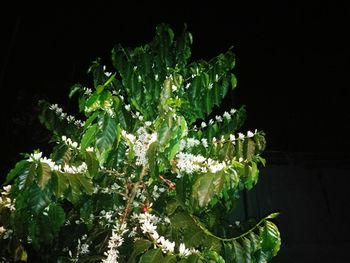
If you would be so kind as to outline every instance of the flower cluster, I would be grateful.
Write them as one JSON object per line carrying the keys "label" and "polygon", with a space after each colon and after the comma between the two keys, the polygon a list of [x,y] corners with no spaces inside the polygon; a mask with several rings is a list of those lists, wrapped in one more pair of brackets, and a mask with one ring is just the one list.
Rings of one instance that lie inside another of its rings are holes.
{"label": "flower cluster", "polygon": [[3,189],[0,193],[1,193],[0,198],[0,207],[4,207],[10,209],[10,211],[14,211],[15,209],[14,201],[10,198],[11,185],[6,185],[8,186],[4,186]]}
{"label": "flower cluster", "polygon": [[108,250],[103,254],[107,257],[101,261],[104,263],[114,263],[118,262],[119,254],[118,248],[123,244],[124,240],[123,235],[128,231],[125,223],[121,224],[118,223],[120,222],[116,222],[113,228],[111,237],[110,238],[108,244]]}
{"label": "flower cluster", "polygon": [[61,165],[57,164],[51,159],[46,157],[42,157],[42,152],[37,152],[39,153],[34,153],[30,155],[30,157],[26,160],[29,162],[37,162],[44,163],[48,165],[52,171],[58,171],[64,173],[78,174],[85,173],[87,170],[87,166],[85,162],[83,162],[78,166],[71,166],[67,164]]}
{"label": "flower cluster", "polygon": [[13,230],[11,229],[6,229],[4,226],[0,226],[0,237],[3,239],[7,239],[13,234]]}
{"label": "flower cluster", "polygon": [[148,149],[151,144],[157,140],[157,134],[155,133],[150,134],[147,131],[144,127],[140,127],[137,131],[137,136],[135,137],[134,135],[130,134],[123,130],[122,132],[122,136],[131,143],[133,147],[133,151],[135,152],[136,160],[136,165],[143,166],[141,165],[145,165],[149,162],[148,161],[146,154]]}
{"label": "flower cluster", "polygon": [[55,112],[55,114],[60,118],[58,119],[63,120],[65,119],[68,123],[72,123],[77,126],[79,127],[83,127],[85,124],[86,123],[80,120],[76,120],[75,116],[69,115],[66,113],[62,111],[64,110],[57,105],[59,104],[53,104],[51,105],[50,105],[49,109]]}
{"label": "flower cluster", "polygon": [[[156,223],[160,221],[159,220],[156,216],[147,212],[138,215],[138,220],[141,226],[140,227],[143,233],[149,236],[162,251],[163,253],[168,254],[166,253],[174,254],[175,252],[175,246],[176,246],[175,242],[172,242],[159,234],[156,230],[157,228]],[[179,255],[182,257],[186,257],[194,253],[199,252],[194,249],[190,249],[186,248],[184,244],[182,242],[179,246]]]}
{"label": "flower cluster", "polygon": [[[230,111],[230,112],[225,111],[223,114],[224,115],[216,115],[215,117],[215,121],[212,119],[210,119],[207,123],[203,121],[200,125],[200,128],[204,129],[205,128],[208,126],[213,125],[215,122],[220,123],[224,121],[224,120],[229,121],[231,120],[233,115],[237,113],[237,110],[233,108]],[[193,130],[196,131],[198,130],[198,127],[195,125],[194,124]]]}
{"label": "flower cluster", "polygon": [[75,149],[80,149],[80,147],[78,143],[74,141],[72,141],[72,139],[65,137],[67,136],[62,136],[61,138],[64,143],[68,146]]}
{"label": "flower cluster", "polygon": [[221,162],[210,158],[206,158],[201,155],[196,155],[189,153],[179,152],[176,156],[176,166],[178,170],[178,177],[181,177],[182,173],[191,174],[194,172],[198,172],[205,173],[209,172],[214,173],[218,172],[226,168],[227,165],[225,161]]}

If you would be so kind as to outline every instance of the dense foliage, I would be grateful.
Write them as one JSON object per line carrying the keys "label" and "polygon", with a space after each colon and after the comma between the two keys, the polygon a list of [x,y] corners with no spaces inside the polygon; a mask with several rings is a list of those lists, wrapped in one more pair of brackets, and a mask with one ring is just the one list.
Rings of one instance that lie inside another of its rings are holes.
{"label": "dense foliage", "polygon": [[41,101],[42,112],[39,119],[52,133],[53,151],[48,157],[36,151],[17,163],[8,175],[0,197],[0,252],[3,260],[13,261],[18,260],[34,262],[202,262],[266,262],[276,255],[280,246],[279,230],[271,220],[277,214],[272,214],[258,220],[239,222],[231,217],[242,191],[251,189],[258,182],[258,166],[266,161],[260,156],[265,146],[264,133],[259,131],[240,132],[246,116],[244,107],[230,110],[210,119],[214,106],[218,106],[229,90],[236,88],[236,79],[232,71],[235,65],[235,57],[231,49],[209,61],[189,62],[191,51],[192,35],[185,29],[180,37],[175,38],[172,30],[165,24],[157,26],[155,38],[148,44],[133,49],[116,46],[112,51],[113,73],[108,72],[99,60],[93,62],[89,70],[93,77],[93,85],[91,89],[78,84],[73,86],[69,96],[79,96],[79,111],[85,115],[85,122],[65,113],[58,105]]}

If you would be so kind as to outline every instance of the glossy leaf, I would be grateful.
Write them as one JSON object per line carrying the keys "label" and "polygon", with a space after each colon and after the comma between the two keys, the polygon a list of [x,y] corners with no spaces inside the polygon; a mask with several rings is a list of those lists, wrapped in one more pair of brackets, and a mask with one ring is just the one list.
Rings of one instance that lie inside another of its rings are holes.
{"label": "glossy leaf", "polygon": [[87,131],[84,134],[81,140],[81,149],[84,150],[91,145],[95,138],[96,133],[98,129],[96,124],[92,125],[91,125]]}
{"label": "glossy leaf", "polygon": [[19,173],[18,180],[18,186],[19,190],[26,189],[31,185],[34,180],[36,176],[36,164],[34,163],[27,163],[29,164],[25,165],[23,170]]}
{"label": "glossy leaf", "polygon": [[192,190],[192,202],[202,208],[203,207],[207,206],[214,196],[219,194],[221,192],[223,185],[224,180],[222,172],[217,172],[219,173],[210,173],[199,176],[199,177],[194,184]]}
{"label": "glossy leaf", "polygon": [[261,246],[262,250],[262,251],[267,252],[272,256],[270,257],[276,256],[280,248],[281,243],[280,234],[275,224],[270,221],[266,220],[264,225],[260,230],[260,236],[262,240]]}
{"label": "glossy leaf", "polygon": [[39,163],[38,166],[37,170],[38,180],[38,185],[43,189],[47,184],[51,178],[51,170],[50,166],[46,163]]}
{"label": "glossy leaf", "polygon": [[18,162],[17,162],[14,168],[12,169],[11,169],[6,178],[5,184],[8,184],[14,180],[28,164],[28,161],[26,160],[22,160]]}

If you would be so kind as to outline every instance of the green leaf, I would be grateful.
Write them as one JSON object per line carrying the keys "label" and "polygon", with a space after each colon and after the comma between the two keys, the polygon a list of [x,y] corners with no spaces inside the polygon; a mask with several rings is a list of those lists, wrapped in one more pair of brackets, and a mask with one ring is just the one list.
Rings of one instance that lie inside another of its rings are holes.
{"label": "green leaf", "polygon": [[280,248],[281,242],[280,234],[276,225],[270,221],[266,219],[265,224],[261,229],[260,227],[260,238],[262,239],[261,244],[262,251],[272,256],[270,257],[276,256]]}
{"label": "green leaf", "polygon": [[160,249],[151,249],[141,256],[139,263],[162,263],[163,258],[162,253]]}
{"label": "green leaf", "polygon": [[153,142],[149,147],[147,151],[147,157],[149,165],[149,170],[151,175],[154,176],[158,176],[158,171],[157,158],[158,142]]}
{"label": "green leaf", "polygon": [[42,189],[46,186],[49,181],[51,177],[51,170],[50,166],[46,163],[39,163],[38,165],[37,172],[38,180],[38,184]]}
{"label": "green leaf", "polygon": [[82,90],[82,86],[79,84],[74,84],[70,89],[69,96],[70,100],[74,95],[76,92],[77,94],[77,92]]}
{"label": "green leaf", "polygon": [[23,170],[19,173],[18,182],[18,186],[19,190],[26,189],[31,185],[36,175],[36,164],[34,163],[28,163],[28,165],[25,165]]}
{"label": "green leaf", "polygon": [[61,206],[58,205],[54,203],[53,203],[49,205],[48,216],[51,226],[52,230],[55,234],[58,233],[58,232],[60,228],[64,223],[66,218],[65,213]]}
{"label": "green leaf", "polygon": [[91,126],[87,130],[82,137],[81,142],[81,150],[83,151],[92,144],[93,141],[95,137],[95,135],[97,131],[97,125],[95,124]]}
{"label": "green leaf", "polygon": [[12,169],[11,169],[6,178],[5,184],[8,184],[17,177],[28,164],[28,161],[26,160],[22,160],[18,162],[17,162],[14,168]]}
{"label": "green leaf", "polygon": [[72,203],[76,203],[81,195],[82,195],[81,186],[77,176],[74,174],[64,173],[64,175],[68,180],[70,188],[70,191],[68,197],[67,195],[68,200],[72,202]]}
{"label": "green leaf", "polygon": [[78,180],[81,186],[81,191],[82,191],[88,194],[92,194],[93,192],[93,185],[91,179],[84,174],[74,174]]}
{"label": "green leaf", "polygon": [[47,195],[47,194],[42,191],[38,186],[34,185],[33,185],[29,191],[27,203],[30,211],[33,211],[34,214],[39,214],[50,202],[51,201]]}
{"label": "green leaf", "polygon": [[244,251],[241,245],[235,239],[232,243],[233,252],[235,256],[235,263],[246,263],[247,261],[245,259]]}
{"label": "green leaf", "polygon": [[223,174],[222,172],[218,172],[216,173],[209,173],[199,176],[198,178],[193,185],[191,199],[192,197],[192,202],[202,208],[206,206],[207,206],[214,196],[220,193],[222,189],[224,180]]}
{"label": "green leaf", "polygon": [[69,182],[66,176],[66,174],[59,172],[53,172],[52,174],[54,181],[54,192],[57,198],[60,198],[65,192],[69,187]]}
{"label": "green leaf", "polygon": [[177,262],[176,260],[176,256],[174,255],[167,255],[162,261],[162,263],[173,263]]}
{"label": "green leaf", "polygon": [[136,257],[141,254],[143,253],[151,247],[153,243],[151,241],[144,239],[138,239],[140,240],[136,240],[133,247],[133,250],[128,261],[126,262],[131,263],[137,262],[136,261]]}
{"label": "green leaf", "polygon": [[88,170],[90,177],[94,177],[98,172],[99,166],[98,160],[96,159],[96,155],[95,153],[90,151],[86,151],[85,154],[86,159],[85,159],[88,169]]}
{"label": "green leaf", "polygon": [[110,150],[116,137],[117,127],[115,119],[111,117],[107,114],[106,113],[101,116],[100,117],[98,121],[98,131],[96,135],[96,145],[98,149],[101,154],[105,151],[106,151]]}
{"label": "green leaf", "polygon": [[165,146],[169,141],[171,139],[172,131],[171,127],[169,125],[166,121],[163,121],[160,126],[158,130],[158,141],[161,146]]}
{"label": "green leaf", "polygon": [[54,151],[51,155],[51,159],[56,163],[60,165],[64,164],[68,164],[70,160],[72,157],[72,152],[68,145],[64,144],[61,144],[56,147],[55,147]]}
{"label": "green leaf", "polygon": [[247,164],[245,164],[245,167],[246,179],[244,182],[245,187],[249,190],[253,188],[253,187],[257,182],[258,181],[259,171],[256,163],[255,162],[251,162],[251,166],[250,166]]}

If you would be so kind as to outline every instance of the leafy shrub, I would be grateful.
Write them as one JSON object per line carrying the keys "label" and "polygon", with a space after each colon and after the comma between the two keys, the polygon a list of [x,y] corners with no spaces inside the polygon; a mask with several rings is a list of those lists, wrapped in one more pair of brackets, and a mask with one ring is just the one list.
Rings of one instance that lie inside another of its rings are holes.
{"label": "leafy shrub", "polygon": [[77,84],[72,87],[69,97],[79,96],[79,108],[86,118],[84,122],[66,114],[58,105],[40,101],[42,109],[40,120],[52,133],[52,141],[56,143],[51,154],[47,157],[38,151],[28,155],[9,172],[0,199],[0,249],[3,260],[39,262],[198,262],[266,262],[276,255],[280,246],[280,236],[277,228],[271,220],[277,214],[272,214],[258,220],[236,223],[230,218],[244,189],[250,190],[258,181],[258,165],[266,163],[260,155],[265,147],[264,133],[259,131],[243,133],[239,131],[246,118],[245,108],[232,109],[210,120],[214,106],[218,106],[229,90],[236,88],[236,79],[232,71],[235,65],[235,57],[231,49],[207,62],[202,60],[189,63],[192,35],[185,29],[181,36],[175,39],[173,32],[166,24],[157,26],[155,38],[146,45],[133,49],[116,46],[112,51],[113,73],[107,72],[97,59],[88,70],[93,75],[93,89]]}

